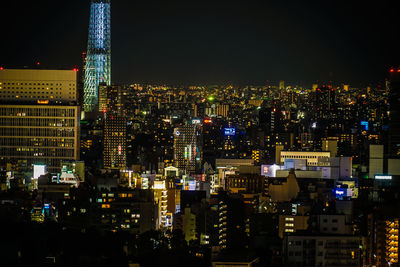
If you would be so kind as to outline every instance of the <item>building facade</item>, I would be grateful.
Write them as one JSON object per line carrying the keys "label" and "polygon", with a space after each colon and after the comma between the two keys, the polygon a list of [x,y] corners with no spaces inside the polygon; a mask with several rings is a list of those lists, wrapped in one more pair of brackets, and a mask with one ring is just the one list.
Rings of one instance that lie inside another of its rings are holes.
{"label": "building facade", "polygon": [[126,167],[126,139],[127,121],[125,117],[116,115],[107,115],[105,119],[104,142],[104,161],[103,163],[105,168],[113,168],[122,169]]}
{"label": "building facade", "polygon": [[342,235],[344,236],[310,235],[311,236],[289,235],[284,238],[284,256],[287,266],[319,266],[323,267],[338,266],[347,267],[356,266],[360,266],[360,241],[359,237]]}
{"label": "building facade", "polygon": [[124,113],[124,106],[122,100],[122,88],[119,86],[107,86],[101,85],[100,88],[104,91],[101,95],[106,95],[104,102],[102,106],[105,118],[104,137],[104,168],[117,168],[122,169],[126,167],[127,125],[127,118]]}
{"label": "building facade", "polygon": [[7,163],[18,167],[20,171],[32,171],[32,164],[46,164],[48,172],[59,172],[61,168],[61,162],[66,160],[79,161],[80,126],[80,108],[77,104],[78,97],[77,82],[77,70],[42,70],[20,69],[1,69],[0,74],[0,157],[2,165]]}
{"label": "building facade", "polygon": [[323,165],[329,166],[329,158],[331,157],[331,153],[329,152],[324,152],[304,151],[281,151],[280,154],[280,163],[282,166],[285,162],[285,159],[302,159],[306,160],[307,164],[307,166],[325,166]]}
{"label": "building facade", "polygon": [[0,72],[0,101],[6,103],[28,103],[45,104],[76,103],[78,98],[77,81],[77,70],[56,70],[22,69],[2,69]]}
{"label": "building facade", "polygon": [[80,110],[79,106],[29,105],[14,105],[0,105],[0,157],[2,162],[16,164],[20,166],[25,166],[27,171],[31,170],[34,163],[41,163],[46,164],[48,172],[58,172],[61,168],[61,162],[65,160],[79,160],[79,135],[80,137],[79,126]]}
{"label": "building facade", "polygon": [[180,127],[174,129],[174,161],[175,167],[186,171],[190,173],[194,173],[197,167],[201,161],[201,155],[199,143],[199,136],[200,129],[198,124],[193,125],[187,125]]}

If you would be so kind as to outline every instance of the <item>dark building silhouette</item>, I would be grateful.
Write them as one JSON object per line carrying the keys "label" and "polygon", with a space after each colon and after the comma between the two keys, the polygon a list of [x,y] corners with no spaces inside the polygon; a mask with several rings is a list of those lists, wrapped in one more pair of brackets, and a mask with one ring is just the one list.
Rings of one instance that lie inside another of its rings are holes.
{"label": "dark building silhouette", "polygon": [[389,121],[389,134],[388,139],[389,143],[388,148],[389,146],[389,156],[392,158],[400,158],[400,69],[392,69],[390,72],[390,80],[389,103],[389,108],[390,112]]}

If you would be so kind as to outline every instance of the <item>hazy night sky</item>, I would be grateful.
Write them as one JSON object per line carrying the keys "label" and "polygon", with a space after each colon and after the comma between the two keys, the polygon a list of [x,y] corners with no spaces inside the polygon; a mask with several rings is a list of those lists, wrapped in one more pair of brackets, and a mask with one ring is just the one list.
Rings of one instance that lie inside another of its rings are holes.
{"label": "hazy night sky", "polygon": [[[113,0],[111,5],[112,15],[112,82],[163,82],[172,84],[191,83],[237,83],[262,84],[268,81],[284,80],[309,83],[318,80],[330,80],[354,83],[383,81],[390,66],[400,66],[399,45],[396,39],[399,35],[396,1],[376,1],[372,4],[366,1],[243,1],[188,1],[169,3],[171,1],[139,1]],[[42,0],[38,1],[7,1],[8,6],[2,3],[2,42],[0,65],[6,67],[32,66],[38,60],[44,68],[70,68],[81,63],[81,53],[86,51],[90,0],[52,1]]]}

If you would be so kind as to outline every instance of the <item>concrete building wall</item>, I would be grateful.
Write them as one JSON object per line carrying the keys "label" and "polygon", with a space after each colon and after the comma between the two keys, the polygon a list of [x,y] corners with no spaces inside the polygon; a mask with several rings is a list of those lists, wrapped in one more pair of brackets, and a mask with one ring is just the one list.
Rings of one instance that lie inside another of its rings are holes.
{"label": "concrete building wall", "polygon": [[388,174],[391,175],[400,175],[400,159],[388,159]]}
{"label": "concrete building wall", "polygon": [[77,79],[77,71],[71,70],[44,70],[22,69],[4,69],[0,71],[0,101],[42,101],[57,102],[55,101],[65,102],[78,100]]}

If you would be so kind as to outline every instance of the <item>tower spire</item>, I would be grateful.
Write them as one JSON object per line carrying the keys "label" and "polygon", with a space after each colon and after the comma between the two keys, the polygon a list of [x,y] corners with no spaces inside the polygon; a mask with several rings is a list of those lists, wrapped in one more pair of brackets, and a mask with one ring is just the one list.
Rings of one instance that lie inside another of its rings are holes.
{"label": "tower spire", "polygon": [[99,94],[98,91],[98,87],[99,83],[105,83],[107,86],[111,84],[111,0],[91,0],[89,28],[87,52],[84,77],[84,111],[88,112],[97,110]]}

